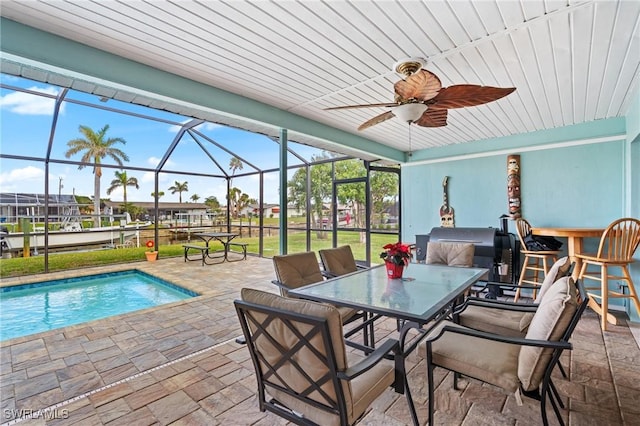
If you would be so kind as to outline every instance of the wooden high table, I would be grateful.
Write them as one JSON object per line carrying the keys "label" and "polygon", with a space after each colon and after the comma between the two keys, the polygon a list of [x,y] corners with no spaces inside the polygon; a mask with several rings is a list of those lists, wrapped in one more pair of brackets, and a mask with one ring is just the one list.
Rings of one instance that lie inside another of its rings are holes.
{"label": "wooden high table", "polygon": [[583,253],[583,238],[600,238],[605,228],[581,228],[559,227],[533,227],[531,230],[533,235],[540,235],[556,237],[562,237],[567,238],[567,252],[571,262],[575,262],[575,266],[573,274],[574,278],[578,276],[581,266],[581,261],[575,257],[576,253]]}

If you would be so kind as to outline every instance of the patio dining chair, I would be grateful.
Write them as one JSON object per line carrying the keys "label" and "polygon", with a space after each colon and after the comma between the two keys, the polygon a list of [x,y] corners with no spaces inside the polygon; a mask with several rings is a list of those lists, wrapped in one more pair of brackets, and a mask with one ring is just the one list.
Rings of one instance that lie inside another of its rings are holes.
{"label": "patio dining chair", "polygon": [[353,425],[363,417],[372,403],[395,382],[396,369],[393,361],[384,359],[398,354],[399,345],[397,340],[389,339],[366,357],[346,351],[340,314],[336,308],[330,305],[285,297],[244,287],[241,291],[241,299],[234,302],[235,306],[253,363],[258,385],[258,398],[260,410],[273,412],[287,420],[299,425]]}
{"label": "patio dining chair", "polygon": [[273,263],[276,276],[276,280],[272,281],[279,289],[282,296],[288,297],[288,290],[295,289],[307,285],[323,281],[324,277],[320,268],[317,257],[314,252],[300,252],[298,253],[272,256]]}
{"label": "patio dining chair", "polygon": [[[532,319],[543,297],[548,291],[550,287],[564,277],[571,276],[574,264],[567,257],[563,257],[553,264],[540,287],[534,303],[526,303],[470,297],[454,310],[453,318],[456,323],[472,329],[512,337],[525,337]],[[559,361],[557,366],[564,378],[568,376]],[[511,288],[514,286],[506,285],[504,286]],[[524,285],[527,289],[531,286]]]}
{"label": "patio dining chair", "polygon": [[[369,269],[364,265],[357,265],[350,245],[344,245],[336,248],[326,249],[322,249],[318,251],[324,271],[323,275],[328,278],[332,278],[356,272],[359,270]],[[366,317],[362,319],[367,323],[367,331],[365,335],[365,341],[368,346],[375,347],[375,321],[381,318],[381,315],[377,315],[363,311],[362,314]]]}
{"label": "patio dining chair", "polygon": [[[467,298],[456,310],[454,314],[457,323],[470,328],[497,334],[516,337],[524,337],[527,331],[533,315],[537,309],[541,300],[551,286],[561,278],[571,275],[573,265],[566,256],[553,263],[539,289],[534,303],[527,303],[471,297]],[[504,284],[505,288],[513,289],[514,285]],[[525,285],[524,288],[532,288]]]}
{"label": "patio dining chair", "polygon": [[344,245],[339,247],[328,249],[322,249],[318,251],[323,267],[325,276],[330,277],[335,277],[358,271],[360,269],[366,269],[366,267],[357,264],[354,257],[351,247],[348,245]]}
{"label": "patio dining chair", "polygon": [[[303,286],[323,281],[324,277],[320,268],[315,252],[302,252],[290,254],[282,255],[277,255],[272,258],[277,279],[272,281],[280,290],[281,295],[285,297],[289,297],[289,290],[295,289]],[[370,324],[368,321],[369,317],[368,313],[351,308],[342,306],[336,306],[345,325],[361,319],[362,323],[346,332],[345,338],[349,338],[361,330],[363,334],[364,347],[356,342],[349,340],[348,344],[366,351],[370,350],[374,345],[374,340]]]}
{"label": "patio dining chair", "polygon": [[534,314],[525,337],[512,337],[479,331],[446,321],[438,325],[426,338],[426,347],[429,423],[434,425],[434,368],[439,367],[453,371],[453,387],[457,390],[458,373],[498,387],[514,395],[518,405],[522,405],[522,396],[534,398],[540,402],[541,417],[544,425],[548,424],[546,401],[549,400],[560,424],[565,425],[560,410],[564,405],[551,379],[551,373],[564,350],[571,350],[572,346],[569,340],[588,302],[588,298],[584,287],[580,281],[575,283],[570,276],[562,278],[548,289]]}

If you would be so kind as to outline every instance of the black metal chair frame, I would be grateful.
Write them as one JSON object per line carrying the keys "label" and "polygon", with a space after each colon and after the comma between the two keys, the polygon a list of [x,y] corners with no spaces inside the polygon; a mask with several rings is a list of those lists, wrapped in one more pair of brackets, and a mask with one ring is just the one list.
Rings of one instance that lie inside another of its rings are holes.
{"label": "black metal chair frame", "polygon": [[[477,295],[486,291],[488,292],[485,296],[484,300],[489,302],[491,303],[521,305],[519,302],[497,301],[495,295],[502,295],[504,290],[513,291],[519,289],[540,290],[540,286],[524,284],[520,284],[496,282],[489,281],[475,290],[476,296],[468,299],[476,299],[483,300],[479,297]],[[572,262],[567,272],[562,276],[572,276],[575,266],[575,262]],[[537,304],[529,304],[529,306],[537,306]],[[559,275],[556,279],[561,278]]]}
{"label": "black metal chair frame", "polygon": [[[517,302],[498,300],[490,298],[481,298],[472,296],[465,299],[465,301],[457,307],[453,313],[452,318],[455,323],[459,323],[458,315],[464,311],[466,307],[472,305],[490,308],[510,310],[515,311],[535,313],[538,307],[538,303],[525,304]],[[484,288],[490,285],[497,287],[495,288],[514,290],[517,288],[526,289],[535,289],[539,290],[541,286],[511,284],[507,283],[490,282],[486,284]],[[560,277],[555,277],[558,279],[563,277],[572,276],[575,265],[573,261],[566,273]],[[558,368],[564,378],[568,377],[561,363],[558,362]]]}
{"label": "black metal chair frame", "polygon": [[[267,388],[276,389],[317,408],[339,416],[341,425],[348,425],[344,394],[341,381],[350,380],[366,372],[383,359],[398,355],[400,348],[397,340],[390,339],[373,351],[360,363],[343,371],[338,371],[335,356],[333,351],[328,323],[325,319],[236,300],[234,303],[253,363],[258,384],[259,407],[261,411],[270,411],[298,425],[315,425],[317,424],[298,415],[283,404],[273,399],[267,401],[265,395]],[[327,368],[327,373],[317,380],[312,379],[291,356],[303,347],[307,348],[317,357],[317,361]],[[267,326],[274,321],[281,321],[300,341],[288,351],[282,347],[273,336],[268,333]],[[304,392],[298,393],[287,385],[287,381],[280,377],[278,370],[286,363],[290,364],[309,382]],[[274,366],[262,355],[256,346],[256,339],[261,336],[267,338],[282,354],[281,358]],[[323,354],[311,344],[311,339],[320,335],[327,353]],[[321,387],[330,381],[337,397],[333,400]],[[293,322],[304,323],[312,327],[303,335],[293,326]],[[315,393],[322,396],[326,403],[321,403],[306,396]],[[265,321],[260,321],[252,315],[252,310],[266,315]],[[256,327],[256,332],[251,332],[249,322]],[[278,384],[276,378],[286,386]],[[397,375],[405,372],[396,370]]]}
{"label": "black metal chair frame", "polygon": [[[462,328],[447,326],[443,327],[438,335],[427,339],[426,347],[428,393],[428,402],[429,422],[433,425],[434,401],[434,384],[433,371],[437,365],[433,363],[432,354],[432,342],[436,340],[446,332],[450,332],[487,339],[499,342],[514,344],[524,346],[532,346],[553,349],[551,359],[546,367],[543,380],[539,390],[526,392],[520,389],[522,394],[540,401],[543,424],[548,426],[548,421],[546,413],[546,400],[548,396],[560,425],[564,425],[558,406],[565,409],[558,392],[551,379],[551,373],[556,364],[560,365],[559,360],[563,350],[572,350],[572,345],[569,340],[588,303],[588,297],[582,282],[576,281],[575,285],[578,289],[580,303],[569,324],[559,341],[534,340],[523,338],[508,337],[466,328]],[[454,389],[457,389],[458,372],[451,370],[454,374]],[[522,305],[511,303],[513,309],[525,311]]]}

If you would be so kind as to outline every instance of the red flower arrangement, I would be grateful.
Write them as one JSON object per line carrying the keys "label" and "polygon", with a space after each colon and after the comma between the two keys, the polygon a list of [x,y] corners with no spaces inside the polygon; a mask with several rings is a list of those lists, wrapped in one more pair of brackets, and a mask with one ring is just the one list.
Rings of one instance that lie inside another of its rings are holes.
{"label": "red flower arrangement", "polygon": [[386,250],[380,254],[381,258],[388,262],[398,265],[408,266],[412,255],[410,246],[399,242],[394,244],[388,244],[382,247]]}
{"label": "red flower arrangement", "polygon": [[148,240],[146,243],[146,247],[150,250],[147,251],[152,252],[153,252],[154,245],[155,245],[153,240]]}

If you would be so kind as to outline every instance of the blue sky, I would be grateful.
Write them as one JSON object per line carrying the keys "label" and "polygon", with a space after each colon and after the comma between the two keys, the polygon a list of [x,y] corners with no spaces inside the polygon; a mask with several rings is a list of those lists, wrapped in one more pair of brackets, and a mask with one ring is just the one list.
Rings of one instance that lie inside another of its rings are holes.
{"label": "blue sky", "polygon": [[[105,103],[99,101],[97,96],[70,90],[66,98],[128,111],[168,121],[174,124],[120,114],[73,103],[65,102],[58,118],[52,146],[51,159],[64,159],[68,141],[82,136],[78,129],[82,124],[96,131],[109,124],[108,137],[119,137],[126,140],[126,144],[116,144],[131,160],[124,165],[153,169],[164,155],[179,130],[179,123],[184,123],[191,118],[112,100]],[[54,99],[3,88],[0,94],[0,153],[38,158],[45,158],[51,129],[54,107]],[[278,168],[278,145],[265,136],[210,123],[204,123],[197,128],[200,132],[261,169]],[[44,193],[45,162],[16,160],[3,158],[0,162],[0,192]],[[159,190],[166,192],[160,201],[178,201],[178,195],[167,190],[175,181],[188,182],[189,191],[181,195],[186,202],[194,194],[199,195],[202,203],[207,196],[215,196],[224,203],[227,183],[222,179],[164,173],[160,173]],[[51,163],[50,164],[49,193],[57,194],[61,182],[63,194],[93,195],[93,176],[91,166],[78,171],[77,165]],[[208,157],[190,136],[186,136],[178,144],[164,169],[202,173],[223,174]],[[151,194],[154,190],[153,172],[127,170],[128,175],[138,178],[140,189],[127,188],[128,201],[152,201]],[[60,92],[59,87],[1,74],[2,84],[54,95]],[[119,201],[123,199],[122,188],[107,195],[106,191],[117,169],[104,168],[101,183],[101,197]],[[265,203],[278,203],[278,173],[267,173],[265,177]],[[235,178],[232,183],[254,198],[258,198],[258,175]],[[230,173],[229,166],[231,156],[214,145],[202,140],[208,151],[226,172]],[[290,147],[307,159],[321,151],[291,142]],[[246,162],[237,175],[255,170]],[[289,154],[289,165],[299,164],[299,160]],[[105,164],[116,164],[110,159],[104,159]],[[69,159],[79,161],[81,153]]]}

